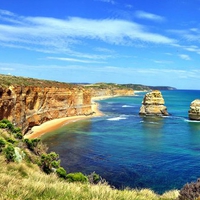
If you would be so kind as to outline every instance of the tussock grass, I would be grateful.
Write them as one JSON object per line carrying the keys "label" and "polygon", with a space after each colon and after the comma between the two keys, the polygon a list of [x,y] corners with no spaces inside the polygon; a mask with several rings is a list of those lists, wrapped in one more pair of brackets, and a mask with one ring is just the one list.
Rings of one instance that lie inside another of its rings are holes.
{"label": "tussock grass", "polygon": [[177,191],[171,191],[164,194],[160,196],[156,194],[152,191],[147,189],[139,190],[129,190],[131,189],[120,190],[114,189],[109,186],[105,184],[94,185],[77,183],[69,183],[64,180],[60,179],[54,174],[47,175],[42,172],[41,171],[38,166],[30,163],[6,163],[3,156],[0,156],[0,195],[0,199],[33,200],[47,199],[64,200],[115,200],[115,199],[120,200],[164,200],[177,199],[179,192]]}

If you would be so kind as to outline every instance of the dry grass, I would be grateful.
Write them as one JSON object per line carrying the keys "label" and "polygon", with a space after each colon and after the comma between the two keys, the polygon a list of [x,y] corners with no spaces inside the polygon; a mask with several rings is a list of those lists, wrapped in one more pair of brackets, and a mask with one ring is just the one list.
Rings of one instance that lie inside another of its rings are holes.
{"label": "dry grass", "polygon": [[139,190],[122,190],[124,191],[113,189],[107,185],[95,185],[76,183],[69,183],[65,181],[58,178],[55,174],[47,175],[40,171],[37,165],[24,163],[16,164],[18,163],[12,163],[6,164],[3,157],[0,156],[0,195],[0,199],[4,199],[8,200],[10,199],[23,200],[27,199],[28,200],[46,199],[65,200],[105,200],[155,200],[164,199],[162,200],[176,199],[178,195],[178,191],[174,191],[168,192],[160,196],[156,194],[152,191],[147,189]]}

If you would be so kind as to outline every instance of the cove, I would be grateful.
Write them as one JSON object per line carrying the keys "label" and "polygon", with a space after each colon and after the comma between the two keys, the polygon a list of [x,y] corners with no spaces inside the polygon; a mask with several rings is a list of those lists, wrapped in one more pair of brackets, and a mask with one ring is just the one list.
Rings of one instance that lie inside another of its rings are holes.
{"label": "cove", "polygon": [[200,91],[190,90],[174,90],[170,91],[161,91],[170,116],[164,117],[142,117],[138,115],[144,93],[140,93],[136,96],[128,97],[118,97],[99,101],[101,111],[105,113],[105,116],[80,121],[69,124],[42,136],[43,141],[49,147],[49,151],[54,151],[60,154],[61,164],[68,172],[75,172],[80,171],[86,174],[89,174],[95,171],[108,181],[108,183],[118,188],[130,187],[131,188],[149,188],[158,193],[162,193],[168,190],[175,189],[179,189],[188,182],[195,181],[200,175],[199,167],[200,165],[200,122],[192,121],[188,120],[188,112],[191,101],[200,97]]}

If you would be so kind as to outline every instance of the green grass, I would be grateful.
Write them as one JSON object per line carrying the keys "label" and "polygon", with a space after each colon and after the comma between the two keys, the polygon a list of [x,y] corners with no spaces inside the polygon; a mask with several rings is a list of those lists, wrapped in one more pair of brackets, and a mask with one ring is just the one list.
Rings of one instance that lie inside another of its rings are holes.
{"label": "green grass", "polygon": [[22,162],[23,163],[5,163],[4,158],[0,155],[0,187],[1,191],[0,195],[0,199],[20,199],[35,200],[39,199],[74,200],[117,200],[165,200],[176,199],[179,193],[178,191],[171,191],[166,193],[162,195],[157,195],[152,191],[147,189],[139,190],[128,190],[130,189],[121,190],[113,189],[109,186],[105,184],[96,185],[92,185],[88,183],[83,184],[79,183],[70,183],[57,177],[55,174],[48,175],[40,171],[39,167],[35,164]]}
{"label": "green grass", "polygon": [[0,86],[4,87],[5,88],[12,85],[13,86],[29,86],[46,87],[66,87],[75,86],[75,85],[67,83],[60,82],[56,81],[44,80],[31,78],[25,77],[16,76],[6,75],[0,74]]}
{"label": "green grass", "polygon": [[[25,156],[23,160],[19,162],[18,161],[14,162],[6,158],[4,150],[0,152],[0,199],[31,200],[44,199],[51,200],[49,199],[62,200],[122,200],[169,200],[176,199],[180,192],[176,190],[167,192],[162,195],[159,195],[148,189],[136,190],[138,189],[130,189],[118,190],[113,188],[105,183],[97,184],[92,184],[87,181],[77,182],[71,182],[66,178],[71,174],[65,175],[59,179],[59,174],[55,173],[46,174],[41,170],[41,166],[36,165],[40,159],[40,154],[43,155],[42,153],[46,149],[45,146],[39,147],[41,146],[36,145],[37,152],[36,155],[33,147],[32,151],[23,141],[25,140],[17,138],[14,144],[9,142],[9,138],[13,140],[15,139],[12,132],[8,129],[0,129],[0,138],[6,141],[6,145],[12,145],[19,148],[23,151]],[[42,152],[38,155],[39,150],[42,150]],[[52,153],[53,158],[55,157]],[[3,147],[5,149],[7,146]]]}

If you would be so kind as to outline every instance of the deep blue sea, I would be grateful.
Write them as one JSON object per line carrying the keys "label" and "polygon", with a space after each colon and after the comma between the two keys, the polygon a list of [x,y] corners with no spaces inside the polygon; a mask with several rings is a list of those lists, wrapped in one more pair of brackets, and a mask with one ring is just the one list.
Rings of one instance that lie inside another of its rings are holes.
{"label": "deep blue sea", "polygon": [[188,182],[195,181],[200,177],[200,122],[192,121],[188,120],[188,111],[190,107],[190,103],[195,99],[200,98],[200,91],[192,90],[173,90],[171,91],[161,91],[165,100],[165,104],[170,115],[169,117],[141,117],[138,113],[145,93],[138,93],[136,96],[111,98],[105,100],[99,101],[101,111],[106,115],[102,117],[98,117],[76,122],[66,125],[55,131],[45,135],[41,138],[49,147],[49,151],[54,151],[60,155],[61,164],[68,172],[75,172],[80,171],[85,174],[89,174],[95,171],[108,181],[108,183],[118,188],[130,187],[131,188],[152,188],[156,193],[161,193],[173,189],[179,189]]}

